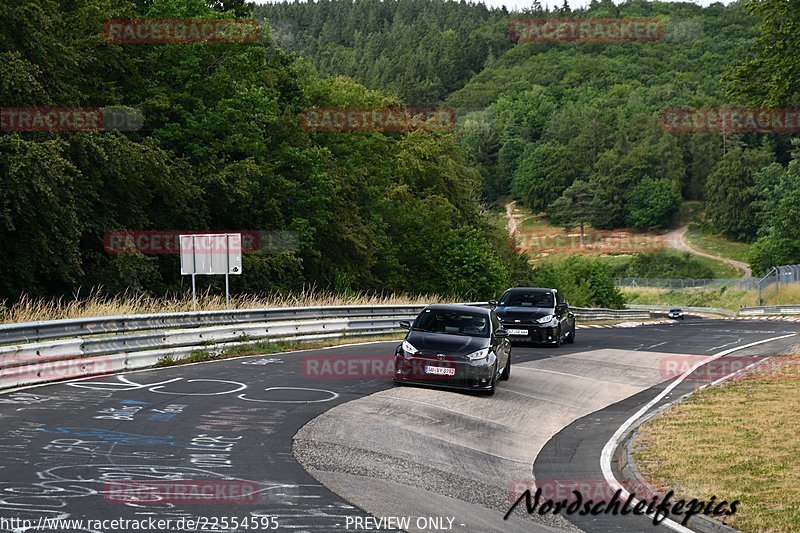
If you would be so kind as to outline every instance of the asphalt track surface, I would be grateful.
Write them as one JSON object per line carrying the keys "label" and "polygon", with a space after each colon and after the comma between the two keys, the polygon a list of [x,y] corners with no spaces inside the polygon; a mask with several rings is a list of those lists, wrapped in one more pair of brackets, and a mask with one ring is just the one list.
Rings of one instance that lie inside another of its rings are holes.
{"label": "asphalt track surface", "polygon": [[[100,520],[172,519],[161,531],[181,531],[187,518],[201,519],[191,531],[397,531],[399,524],[368,520],[377,517],[407,517],[410,531],[669,531],[645,517],[527,515],[523,506],[504,522],[513,492],[535,478],[537,485],[554,486],[565,479],[603,485],[600,457],[603,447],[622,423],[662,391],[685,365],[734,347],[797,332],[797,324],[772,321],[690,320],[625,329],[578,330],[576,343],[558,348],[514,346],[511,379],[500,383],[495,397],[417,387],[395,387],[380,371],[397,341],[240,358],[127,373],[0,393],[0,531],[125,531],[132,527],[96,527]],[[685,380],[659,403],[668,402],[736,368],[758,357],[783,353],[798,341],[788,337],[720,358],[709,374],[699,372]],[[44,518],[84,519],[82,526],[40,527]],[[326,375],[333,361],[358,361],[343,375]],[[248,527],[232,527],[234,519]]]}

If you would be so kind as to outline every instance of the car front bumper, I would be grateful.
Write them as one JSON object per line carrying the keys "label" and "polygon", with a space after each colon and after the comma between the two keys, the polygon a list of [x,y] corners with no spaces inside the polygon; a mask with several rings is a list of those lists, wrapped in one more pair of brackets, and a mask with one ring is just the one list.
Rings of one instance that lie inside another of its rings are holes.
{"label": "car front bumper", "polygon": [[558,332],[558,326],[551,323],[545,325],[535,324],[531,324],[503,323],[503,327],[509,332],[509,340],[512,342],[543,343],[555,343]]}
{"label": "car front bumper", "polygon": [[[397,383],[418,384],[438,387],[477,390],[487,390],[491,389],[494,360],[490,363],[488,359],[483,359],[476,361],[456,361],[452,359],[441,360],[422,357],[408,357],[396,354],[393,380]],[[437,373],[446,371],[452,374]]]}

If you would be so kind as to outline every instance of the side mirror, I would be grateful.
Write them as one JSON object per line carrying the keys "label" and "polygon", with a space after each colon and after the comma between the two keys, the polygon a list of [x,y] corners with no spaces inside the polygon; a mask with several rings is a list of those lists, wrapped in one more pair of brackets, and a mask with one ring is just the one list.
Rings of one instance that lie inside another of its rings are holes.
{"label": "side mirror", "polygon": [[409,321],[400,321],[399,324],[400,327],[406,329],[410,329],[411,326]]}
{"label": "side mirror", "polygon": [[495,331],[495,335],[494,336],[498,338],[506,338],[509,336],[509,332],[507,330],[503,329],[499,329]]}
{"label": "side mirror", "polygon": [[491,301],[490,299],[488,303],[490,307],[491,308],[493,309],[496,308],[498,304],[497,300],[492,299]]}
{"label": "side mirror", "polygon": [[565,302],[561,302],[563,303],[558,303],[556,306],[556,308],[561,309],[568,309],[568,304]]}

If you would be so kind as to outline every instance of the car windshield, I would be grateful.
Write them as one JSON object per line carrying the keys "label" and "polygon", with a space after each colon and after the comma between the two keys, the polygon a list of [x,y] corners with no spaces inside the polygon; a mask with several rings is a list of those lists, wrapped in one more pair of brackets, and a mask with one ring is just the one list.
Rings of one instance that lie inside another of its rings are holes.
{"label": "car windshield", "polygon": [[504,306],[537,307],[551,308],[554,307],[554,300],[552,292],[541,290],[536,291],[512,291],[505,294],[501,299],[499,305]]}
{"label": "car windshield", "polygon": [[424,311],[417,319],[412,329],[420,331],[468,336],[489,337],[489,323],[488,316],[481,314],[457,311],[441,310],[429,310]]}

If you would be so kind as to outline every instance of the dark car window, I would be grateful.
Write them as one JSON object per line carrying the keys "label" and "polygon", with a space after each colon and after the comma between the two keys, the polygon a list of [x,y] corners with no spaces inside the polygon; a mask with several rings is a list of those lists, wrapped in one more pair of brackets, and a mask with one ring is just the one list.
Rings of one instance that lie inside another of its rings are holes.
{"label": "dark car window", "polygon": [[443,310],[425,310],[417,319],[412,329],[422,331],[460,335],[485,337],[489,337],[489,319],[487,315],[483,314],[453,311]]}
{"label": "dark car window", "polygon": [[513,291],[505,294],[501,299],[499,305],[503,306],[538,307],[551,308],[555,306],[552,292],[543,290],[539,291]]}
{"label": "dark car window", "polygon": [[491,315],[492,328],[495,332],[500,329],[500,324],[499,319],[494,311],[491,311],[490,315]]}

